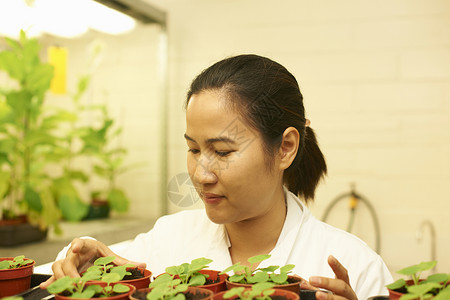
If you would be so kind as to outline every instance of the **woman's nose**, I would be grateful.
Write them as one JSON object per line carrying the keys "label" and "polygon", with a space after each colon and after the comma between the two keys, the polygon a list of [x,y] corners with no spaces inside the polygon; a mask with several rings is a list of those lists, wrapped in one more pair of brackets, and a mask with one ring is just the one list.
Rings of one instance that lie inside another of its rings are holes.
{"label": "woman's nose", "polygon": [[215,173],[213,168],[214,164],[207,158],[201,158],[196,162],[194,174],[193,178],[196,184],[211,184],[216,183],[218,178],[217,177]]}

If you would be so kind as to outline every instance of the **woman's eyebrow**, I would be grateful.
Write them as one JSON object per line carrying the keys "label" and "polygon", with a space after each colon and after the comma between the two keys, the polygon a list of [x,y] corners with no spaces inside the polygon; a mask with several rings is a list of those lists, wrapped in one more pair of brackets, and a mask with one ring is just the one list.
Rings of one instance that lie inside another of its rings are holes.
{"label": "woman's eyebrow", "polygon": [[[224,137],[211,138],[206,140],[205,142],[208,146],[209,145],[213,144],[217,142],[222,142],[234,145],[237,143],[235,141],[227,137],[223,136]],[[195,140],[186,134],[184,134],[185,139],[186,139],[193,142],[197,143]]]}

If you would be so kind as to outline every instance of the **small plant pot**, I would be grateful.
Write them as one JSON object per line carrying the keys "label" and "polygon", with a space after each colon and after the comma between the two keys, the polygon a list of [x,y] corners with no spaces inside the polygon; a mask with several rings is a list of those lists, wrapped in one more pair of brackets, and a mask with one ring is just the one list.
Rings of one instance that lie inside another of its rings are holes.
{"label": "small plant pot", "polygon": [[[126,285],[130,287],[130,289],[128,292],[109,297],[105,297],[99,298],[97,299],[108,300],[129,300],[131,294],[135,292],[136,288],[132,285],[128,284],[120,283]],[[55,300],[69,300],[82,299],[80,298],[75,298],[64,296],[57,294],[55,296]],[[105,282],[96,283],[92,282],[87,282],[86,285],[98,284],[103,286],[107,286]],[[114,283],[117,284],[119,283]]]}
{"label": "small plant pot", "polygon": [[[299,294],[296,293],[289,290],[277,289],[275,287],[275,292],[271,295],[268,297],[277,297],[278,300],[280,296],[287,300],[298,300],[300,299]],[[213,300],[232,300],[236,299],[239,296],[235,296],[231,298],[225,299],[223,297],[223,295],[228,291],[222,291],[222,292],[215,294]],[[251,288],[246,288],[249,289]]]}
{"label": "small plant pot", "polygon": [[[137,289],[141,289],[146,288],[149,286],[152,273],[152,272],[146,269],[139,267],[137,267],[139,271],[144,273],[144,277],[140,278],[126,280],[122,280],[118,283],[130,284],[132,285]],[[97,283],[101,283],[101,281],[93,280],[88,282]],[[135,269],[135,267],[131,267],[126,269],[128,272],[131,269]]]}
{"label": "small plant pot", "polygon": [[[291,275],[292,276],[288,276],[288,281],[291,283],[287,284],[280,285],[276,285],[272,288],[277,289],[291,291],[297,294],[299,294],[300,290],[300,284],[302,279],[300,277]],[[236,287],[240,287],[251,288],[253,284],[245,284],[232,282],[227,279],[226,278],[226,283],[227,289],[230,289]]]}
{"label": "small plant pot", "polygon": [[[31,277],[33,273],[35,262],[33,262],[25,266],[19,268],[0,270],[0,298],[15,295],[23,292],[30,288],[31,281]],[[5,258],[0,258],[0,261],[9,260],[13,260],[13,257],[9,257]]]}
{"label": "small plant pot", "polygon": [[84,220],[88,220],[101,219],[108,218],[110,214],[110,206],[107,200],[93,199],[89,205],[89,209],[87,214],[84,218]]}
{"label": "small plant pot", "polygon": [[228,275],[226,274],[219,275],[220,271],[210,270],[200,270],[199,272],[203,274],[209,275],[208,279],[214,281],[218,280],[219,278],[219,282],[197,286],[197,287],[206,289],[210,290],[215,294],[219,292],[224,291],[227,289],[226,282],[227,277],[228,279]]}
{"label": "small plant pot", "polygon": [[[192,296],[191,300],[213,300],[214,294],[212,291],[204,288],[196,287],[188,287],[188,290],[183,294],[191,294]],[[135,291],[134,293],[130,295],[130,299],[133,300],[147,300],[146,296],[151,290],[151,288],[143,288],[145,289],[140,289]]]}
{"label": "small plant pot", "polygon": [[[388,288],[389,294],[389,299],[392,300],[398,300],[404,293],[397,291],[389,289]],[[413,285],[414,283],[414,281],[412,280],[407,280],[406,283],[407,286]]]}

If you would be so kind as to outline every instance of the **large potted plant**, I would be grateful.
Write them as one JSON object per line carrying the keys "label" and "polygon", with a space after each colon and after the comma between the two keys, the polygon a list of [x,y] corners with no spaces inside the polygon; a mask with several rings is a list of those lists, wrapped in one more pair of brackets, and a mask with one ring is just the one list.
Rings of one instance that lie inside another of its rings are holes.
{"label": "large potted plant", "polygon": [[0,298],[15,295],[20,293],[30,288],[31,278],[33,272],[34,264],[35,264],[34,260],[28,259],[23,256],[18,256],[13,258],[11,257],[6,257],[0,258]]}
{"label": "large potted plant", "polygon": [[55,153],[54,148],[59,139],[55,132],[62,116],[53,113],[44,107],[45,94],[49,89],[51,80],[53,76],[53,68],[48,64],[41,61],[39,57],[40,47],[36,39],[28,39],[22,30],[19,41],[5,38],[8,48],[0,52],[0,68],[8,78],[8,86],[0,87],[0,228],[0,246],[10,246],[45,238],[48,227],[53,225],[54,229],[58,232],[59,211],[56,205],[52,191],[53,181],[46,173],[46,167],[58,161],[59,157]]}

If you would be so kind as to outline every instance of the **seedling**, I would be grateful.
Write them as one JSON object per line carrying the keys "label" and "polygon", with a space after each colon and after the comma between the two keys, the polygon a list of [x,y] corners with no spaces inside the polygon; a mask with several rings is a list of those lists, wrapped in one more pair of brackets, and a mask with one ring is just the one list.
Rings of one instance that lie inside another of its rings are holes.
{"label": "seedling", "polygon": [[271,295],[276,291],[272,287],[276,284],[269,282],[263,282],[259,283],[253,284],[251,289],[246,289],[242,287],[233,288],[229,290],[224,294],[223,298],[227,299],[236,296],[242,300],[250,300],[254,299],[261,300],[267,300],[271,299],[270,295]]}
{"label": "seedling", "polygon": [[114,256],[110,256],[106,257],[101,257],[97,259],[94,261],[94,265],[89,268],[88,268],[86,272],[96,273],[99,274],[99,278],[101,278],[106,275],[110,273],[116,273],[120,276],[119,280],[121,280],[127,275],[131,275],[131,273],[126,270],[127,268],[131,267],[135,267],[134,265],[130,264],[120,266],[116,266],[112,264],[115,258]]}
{"label": "seedling", "polygon": [[190,286],[195,286],[204,285],[208,276],[199,272],[199,271],[208,267],[208,264],[212,262],[212,259],[202,258],[193,259],[189,265],[189,263],[184,263],[178,266],[174,266],[168,267],[164,270],[169,274],[178,276],[181,281],[181,283],[186,284]]}
{"label": "seedling", "polygon": [[157,277],[156,277],[154,281],[150,283],[149,287],[151,290],[147,295],[147,300],[185,300],[184,292],[187,291],[189,285],[181,282],[181,279],[174,279],[174,275],[165,273]]}
{"label": "seedling", "polygon": [[[248,284],[252,284],[266,282],[272,282],[278,285],[284,284],[288,284],[288,274],[296,265],[289,264],[282,267],[276,266],[270,266],[266,268],[254,268],[254,265],[263,261],[271,257],[272,256],[268,254],[264,254],[251,257],[248,260],[250,267],[237,263],[225,269],[221,274],[233,271],[234,275],[231,276],[227,279],[232,282]],[[279,269],[279,274],[274,272]]]}
{"label": "seedling", "polygon": [[47,287],[47,292],[54,294],[60,294],[64,292],[68,294],[70,298],[92,298],[96,296],[99,297],[109,297],[115,294],[127,293],[131,289],[127,286],[122,284],[111,284],[120,281],[120,275],[116,273],[109,273],[101,277],[101,281],[108,283],[104,286],[97,284],[86,285],[87,281],[94,280],[98,280],[99,276],[98,272],[85,272],[81,278],[72,278],[67,276],[57,280]]}
{"label": "seedling", "polygon": [[422,272],[432,269],[436,266],[437,262],[435,261],[430,261],[428,262],[422,262],[418,264],[407,267],[396,272],[399,274],[409,276],[413,282],[413,285],[408,285],[404,279],[400,279],[386,286],[389,289],[403,293],[400,299],[402,300],[415,299],[428,299],[436,297],[432,299],[450,299],[445,297],[450,296],[450,287],[448,283],[450,279],[450,274],[446,274],[442,273],[438,274],[433,274],[429,276],[424,280],[420,281],[420,276]]}
{"label": "seedling", "polygon": [[5,269],[13,269],[22,267],[34,262],[33,260],[29,259],[25,259],[25,256],[23,255],[19,256],[15,256],[13,260],[6,260],[0,261],[0,270]]}

